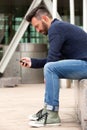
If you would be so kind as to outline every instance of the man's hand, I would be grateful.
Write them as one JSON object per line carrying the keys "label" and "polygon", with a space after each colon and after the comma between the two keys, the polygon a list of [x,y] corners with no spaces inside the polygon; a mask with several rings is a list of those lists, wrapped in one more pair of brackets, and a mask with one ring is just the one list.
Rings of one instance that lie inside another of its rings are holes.
{"label": "man's hand", "polygon": [[27,57],[22,57],[24,58],[21,58],[20,62],[21,66],[29,68],[31,67],[31,58]]}

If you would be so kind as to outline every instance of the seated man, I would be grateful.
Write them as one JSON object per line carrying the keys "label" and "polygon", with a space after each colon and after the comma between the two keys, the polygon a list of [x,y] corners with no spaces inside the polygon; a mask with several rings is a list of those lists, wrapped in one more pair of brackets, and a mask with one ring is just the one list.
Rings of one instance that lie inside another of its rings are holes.
{"label": "seated man", "polygon": [[37,113],[31,116],[30,120],[34,120],[29,122],[30,126],[35,127],[40,127],[46,125],[60,125],[61,121],[59,115],[59,95],[60,85],[59,80],[60,78],[71,79],[80,79],[87,78],[87,33],[83,31],[83,30],[76,26],[68,23],[69,22],[60,21],[57,19],[52,19],[52,17],[46,7],[42,5],[41,7],[41,5],[30,11],[32,12],[28,14],[26,18],[28,22],[30,22],[37,31],[38,32],[48,36],[49,42],[49,48],[48,55],[46,59],[37,59],[25,57],[21,58],[21,60],[20,64],[25,67],[30,68],[39,68],[44,67],[44,73],[45,85],[44,106],[42,110],[41,110]]}

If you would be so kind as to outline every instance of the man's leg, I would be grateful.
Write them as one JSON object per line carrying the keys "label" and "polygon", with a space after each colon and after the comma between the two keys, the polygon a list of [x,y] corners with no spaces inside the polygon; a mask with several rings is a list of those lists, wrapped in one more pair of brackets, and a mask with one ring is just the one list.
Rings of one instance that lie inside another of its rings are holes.
{"label": "man's leg", "polygon": [[78,79],[87,78],[87,63],[86,61],[78,60],[63,60],[55,62],[50,62],[45,65],[44,70],[44,77],[46,82],[45,95],[45,102],[47,105],[47,109],[51,110],[55,110],[56,111],[58,109],[59,105],[59,93],[60,85],[59,80],[60,78],[71,79]]}

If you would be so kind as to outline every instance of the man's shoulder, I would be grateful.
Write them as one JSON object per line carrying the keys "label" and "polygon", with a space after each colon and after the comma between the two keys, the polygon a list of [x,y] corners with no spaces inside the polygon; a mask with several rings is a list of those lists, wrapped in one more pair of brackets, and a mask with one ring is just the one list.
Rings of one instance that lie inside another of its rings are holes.
{"label": "man's shoulder", "polygon": [[71,25],[67,22],[61,21],[57,19],[54,19],[52,22],[50,29],[49,27],[49,32],[57,32],[57,33],[62,31],[62,33],[64,29],[65,31],[66,27],[68,30],[68,26],[70,26]]}

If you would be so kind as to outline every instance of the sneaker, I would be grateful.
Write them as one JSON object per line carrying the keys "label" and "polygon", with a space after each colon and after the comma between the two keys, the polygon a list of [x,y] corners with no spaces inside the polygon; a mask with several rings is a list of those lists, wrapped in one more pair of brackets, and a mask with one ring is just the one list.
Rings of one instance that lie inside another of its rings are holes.
{"label": "sneaker", "polygon": [[47,126],[53,126],[51,125],[55,126],[54,125],[60,126],[61,125],[61,121],[59,116],[58,113],[59,112],[51,111],[47,110],[47,112],[43,114],[42,115],[42,116],[35,121],[30,121],[29,124],[31,127],[38,127],[36,128],[41,127],[42,127],[46,125]]}
{"label": "sneaker", "polygon": [[35,121],[39,118],[42,117],[43,114],[46,113],[46,108],[44,106],[44,108],[40,110],[35,114],[29,116],[29,120],[34,121]]}

